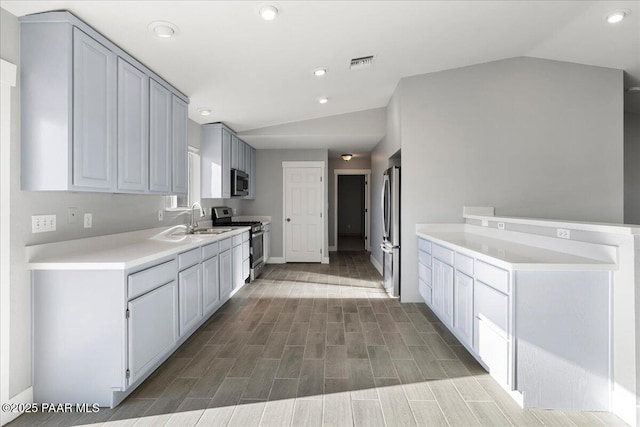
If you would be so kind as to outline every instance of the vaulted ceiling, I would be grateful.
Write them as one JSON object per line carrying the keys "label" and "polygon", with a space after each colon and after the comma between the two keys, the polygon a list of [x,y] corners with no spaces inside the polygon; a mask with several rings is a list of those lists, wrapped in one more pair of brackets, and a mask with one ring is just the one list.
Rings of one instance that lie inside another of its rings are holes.
{"label": "vaulted ceiling", "polygon": [[[245,1],[1,1],[0,6],[17,16],[51,10],[69,10],[156,71],[190,97],[189,117],[199,123],[223,121],[236,130],[241,131],[377,108],[386,106],[399,78],[517,56],[529,56],[624,69],[626,86],[640,86],[640,1],[291,1],[269,2],[280,10],[274,21],[263,21],[257,12],[265,2]],[[157,38],[147,27],[155,20],[169,21],[178,27],[177,35],[172,38]],[[373,68],[349,71],[350,58],[375,55]],[[613,9],[629,9],[633,12],[618,25],[607,24],[605,17]],[[627,108],[640,112],[640,97],[628,95]],[[322,65],[329,70],[323,78],[315,77],[311,71]],[[211,108],[212,114],[204,118],[197,111],[201,107]],[[377,136],[371,135],[362,146],[375,146]],[[322,95],[330,99],[325,105],[317,102]],[[313,143],[320,146],[326,143],[319,139]],[[262,148],[258,137],[255,147]]]}

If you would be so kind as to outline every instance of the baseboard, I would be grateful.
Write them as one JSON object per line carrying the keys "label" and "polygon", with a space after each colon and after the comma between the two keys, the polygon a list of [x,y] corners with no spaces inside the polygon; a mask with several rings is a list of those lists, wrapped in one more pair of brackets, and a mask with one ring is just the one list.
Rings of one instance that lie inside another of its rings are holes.
{"label": "baseboard", "polygon": [[268,261],[267,260],[267,264],[282,264],[286,263],[284,257],[270,257]]}
{"label": "baseboard", "polygon": [[329,246],[329,252],[333,252],[337,251],[337,245],[333,245],[335,246]]}
{"label": "baseboard", "polygon": [[330,260],[329,262],[329,257],[323,257],[322,260],[322,264],[329,264]]}
{"label": "baseboard", "polygon": [[381,275],[383,275],[383,268],[382,266],[372,254],[370,257],[370,261],[372,264],[380,274]]}
{"label": "baseboard", "polygon": [[[29,388],[15,396],[6,403],[11,404],[20,404],[33,403],[33,388],[29,386]],[[23,413],[21,412],[6,412],[3,410],[0,414],[0,425],[5,425],[12,421],[18,417]],[[6,402],[2,402],[3,404]]]}

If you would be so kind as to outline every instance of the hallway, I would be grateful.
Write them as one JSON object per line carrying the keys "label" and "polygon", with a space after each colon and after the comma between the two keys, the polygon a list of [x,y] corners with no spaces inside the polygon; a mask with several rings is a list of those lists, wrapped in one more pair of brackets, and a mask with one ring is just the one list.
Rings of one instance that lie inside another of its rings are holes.
{"label": "hallway", "polygon": [[11,426],[55,425],[60,426],[89,424],[111,426],[137,425],[172,426],[363,426],[543,426],[625,425],[612,414],[550,411],[524,411],[503,391],[444,328],[423,304],[402,304],[387,297],[381,288],[380,277],[369,261],[367,253],[332,252],[330,265],[312,264],[267,265],[261,278],[244,288],[195,333],[193,337],[124,402],[113,410],[104,408],[94,414],[27,414],[14,421]]}

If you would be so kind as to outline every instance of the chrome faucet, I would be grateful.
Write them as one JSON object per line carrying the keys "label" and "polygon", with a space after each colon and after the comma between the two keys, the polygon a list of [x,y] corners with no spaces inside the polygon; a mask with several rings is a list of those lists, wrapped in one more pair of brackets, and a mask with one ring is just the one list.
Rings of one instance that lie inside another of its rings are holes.
{"label": "chrome faucet", "polygon": [[194,208],[197,207],[200,209],[200,217],[206,216],[205,215],[205,213],[202,207],[199,202],[194,202],[191,207],[190,210],[190,222],[188,228],[188,232],[190,233],[194,233],[198,226],[198,224],[196,220],[195,222],[194,212]]}

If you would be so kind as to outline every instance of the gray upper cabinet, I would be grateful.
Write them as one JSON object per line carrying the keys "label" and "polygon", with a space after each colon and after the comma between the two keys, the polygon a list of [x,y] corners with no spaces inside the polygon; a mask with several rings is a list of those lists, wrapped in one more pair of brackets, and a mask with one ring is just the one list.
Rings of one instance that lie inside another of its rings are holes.
{"label": "gray upper cabinet", "polygon": [[241,170],[249,175],[249,193],[244,199],[255,199],[255,149],[237,137],[233,131],[222,123],[203,124],[202,128],[201,151],[201,198],[231,198],[231,169]]}
{"label": "gray upper cabinet", "polygon": [[173,95],[172,98],[172,134],[173,156],[172,190],[174,194],[188,194],[188,139],[187,135],[188,107],[185,102]]}
{"label": "gray upper cabinet", "polygon": [[139,191],[143,192],[148,189],[149,169],[149,79],[144,73],[121,58],[118,59],[118,189],[125,191]]}
{"label": "gray upper cabinet", "polygon": [[134,58],[69,12],[47,12],[21,17],[21,155],[22,189],[29,191],[57,191],[155,193],[170,194],[187,192],[186,117],[188,98]]}
{"label": "gray upper cabinet", "polygon": [[73,185],[79,187],[109,189],[114,188],[115,176],[116,133],[115,128],[116,96],[116,56],[101,44],[75,27],[73,33],[73,119],[73,138],[74,142],[73,157]]}
{"label": "gray upper cabinet", "polygon": [[249,166],[248,170],[249,176],[249,193],[246,199],[256,199],[256,187],[255,189],[256,181],[256,149],[248,145],[249,149]]}
{"label": "gray upper cabinet", "polygon": [[239,169],[239,158],[240,146],[241,142],[238,137],[233,134],[232,133],[231,140],[231,168],[234,169]]}
{"label": "gray upper cabinet", "polygon": [[149,189],[153,192],[168,193],[171,191],[172,163],[171,107],[172,103],[171,93],[152,79],[150,82],[150,121],[149,125],[150,133],[150,184]]}
{"label": "gray upper cabinet", "polygon": [[201,147],[201,198],[231,198],[231,162],[232,132],[222,124],[217,123],[215,124],[206,124],[202,126]]}

